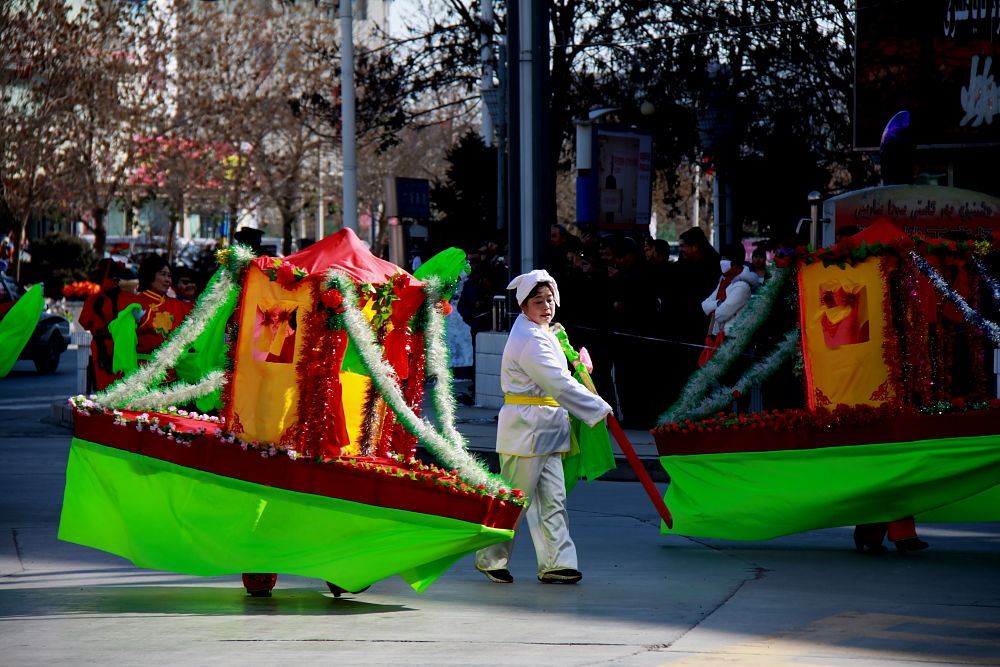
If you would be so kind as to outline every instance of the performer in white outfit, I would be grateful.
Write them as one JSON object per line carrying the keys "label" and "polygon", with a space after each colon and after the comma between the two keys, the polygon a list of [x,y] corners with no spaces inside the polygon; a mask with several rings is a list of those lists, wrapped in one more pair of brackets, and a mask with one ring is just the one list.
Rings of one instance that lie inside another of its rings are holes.
{"label": "performer in white outfit", "polygon": [[[505,394],[505,403],[499,412],[497,445],[503,478],[515,488],[523,490],[531,502],[525,513],[538,563],[538,579],[545,583],[575,583],[581,579],[575,546],[569,534],[562,455],[570,450],[570,424],[567,411],[592,427],[612,411],[611,405],[573,379],[568,369],[566,358],[555,335],[548,330],[560,298],[555,280],[545,270],[535,270],[515,278],[506,288],[514,290],[522,311],[512,328],[502,356],[501,387]],[[484,549],[476,553],[476,568],[497,583],[510,583],[514,580],[508,569],[513,539]]]}

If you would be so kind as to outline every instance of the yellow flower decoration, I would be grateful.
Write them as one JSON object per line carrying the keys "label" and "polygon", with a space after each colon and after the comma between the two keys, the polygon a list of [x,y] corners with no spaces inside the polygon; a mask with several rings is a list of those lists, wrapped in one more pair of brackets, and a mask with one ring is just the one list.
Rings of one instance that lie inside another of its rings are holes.
{"label": "yellow flower decoration", "polygon": [[156,313],[152,323],[154,329],[165,333],[171,331],[174,327],[174,317],[169,312],[161,311]]}
{"label": "yellow flower decoration", "polygon": [[976,241],[974,247],[974,253],[980,256],[984,256],[992,252],[993,243],[989,241]]}

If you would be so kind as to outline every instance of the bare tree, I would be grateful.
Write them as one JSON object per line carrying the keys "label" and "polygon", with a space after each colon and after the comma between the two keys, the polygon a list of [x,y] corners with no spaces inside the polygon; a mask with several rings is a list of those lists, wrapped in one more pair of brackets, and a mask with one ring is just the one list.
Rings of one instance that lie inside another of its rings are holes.
{"label": "bare tree", "polygon": [[85,5],[70,18],[76,39],[60,46],[76,63],[81,75],[67,91],[67,111],[58,127],[64,136],[66,160],[63,177],[85,224],[94,235],[94,248],[103,253],[107,233],[106,218],[136,165],[137,137],[161,134],[169,130],[170,114],[166,84],[169,52],[173,37],[173,17],[157,10],[151,5],[138,6],[124,3],[105,2]]}
{"label": "bare tree", "polygon": [[68,193],[58,187],[56,176],[63,172],[66,153],[66,139],[61,124],[69,112],[72,88],[83,72],[68,45],[79,40],[81,27],[68,19],[64,3],[54,0],[40,0],[34,3],[4,5],[0,12],[0,40],[5,45],[0,55],[0,180],[3,214],[13,231],[15,277],[20,280],[20,259],[27,226],[33,217],[38,217],[65,203]]}

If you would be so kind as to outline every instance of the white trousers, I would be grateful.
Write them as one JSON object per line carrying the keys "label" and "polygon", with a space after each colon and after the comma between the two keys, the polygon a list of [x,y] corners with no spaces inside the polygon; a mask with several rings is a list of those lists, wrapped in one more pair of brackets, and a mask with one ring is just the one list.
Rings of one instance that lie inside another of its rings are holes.
{"label": "white trousers", "polygon": [[[512,487],[523,490],[530,500],[530,504],[522,514],[519,520],[526,518],[529,530],[536,554],[539,574],[556,569],[567,568],[578,569],[576,548],[569,534],[566,504],[566,492],[561,453],[529,457],[500,454],[501,475]],[[513,546],[513,539],[492,545],[477,552],[475,561],[478,570],[507,569]]]}

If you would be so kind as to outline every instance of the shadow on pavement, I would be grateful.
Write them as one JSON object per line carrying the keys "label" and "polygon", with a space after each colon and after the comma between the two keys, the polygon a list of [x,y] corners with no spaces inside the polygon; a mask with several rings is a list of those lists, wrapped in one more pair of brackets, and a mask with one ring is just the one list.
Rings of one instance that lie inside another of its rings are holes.
{"label": "shadow on pavement", "polygon": [[206,616],[229,615],[241,616],[268,615],[276,616],[345,615],[381,614],[414,610],[403,605],[390,605],[367,602],[347,596],[338,599],[318,590],[283,589],[272,598],[251,598],[239,587],[228,588],[176,586],[97,587],[0,590],[0,617],[11,617],[95,614],[110,615],[126,614]]}

